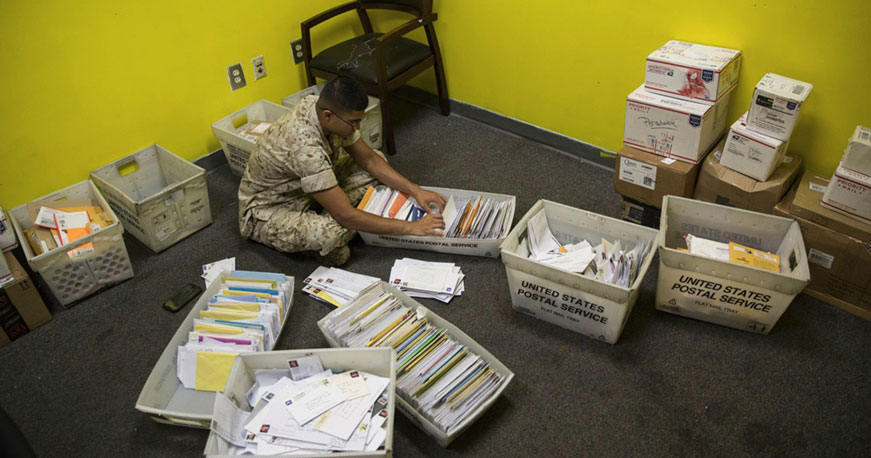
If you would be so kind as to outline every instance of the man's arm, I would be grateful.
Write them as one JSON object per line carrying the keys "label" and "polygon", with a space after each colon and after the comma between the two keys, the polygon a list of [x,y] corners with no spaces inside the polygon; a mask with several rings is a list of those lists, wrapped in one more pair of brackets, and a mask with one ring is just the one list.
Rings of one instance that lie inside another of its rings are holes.
{"label": "man's arm", "polygon": [[323,191],[312,193],[315,199],[339,224],[348,229],[380,234],[395,235],[426,235],[439,236],[444,234],[438,230],[443,230],[445,226],[443,218],[440,214],[428,214],[419,220],[414,222],[386,218],[368,213],[353,207],[344,191],[338,185]]}
{"label": "man's arm", "polygon": [[444,210],[446,199],[441,194],[424,189],[408,180],[394,169],[370,147],[361,138],[351,146],[344,147],[359,166],[368,172],[379,181],[390,187],[413,197],[421,205],[422,209],[428,212],[430,204],[437,206],[440,212]]}

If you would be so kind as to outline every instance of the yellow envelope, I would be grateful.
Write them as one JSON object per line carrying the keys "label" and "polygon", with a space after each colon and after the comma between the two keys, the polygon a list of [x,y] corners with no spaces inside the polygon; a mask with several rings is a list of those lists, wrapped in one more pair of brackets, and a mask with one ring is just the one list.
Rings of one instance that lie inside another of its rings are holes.
{"label": "yellow envelope", "polygon": [[261,308],[259,303],[219,303],[215,304],[209,304],[210,309],[211,308],[251,312],[260,312]]}
{"label": "yellow envelope", "polygon": [[216,391],[221,392],[225,388],[234,360],[238,353],[206,352],[202,351],[197,353],[195,389],[205,391]]}
{"label": "yellow envelope", "polygon": [[316,288],[311,292],[314,292],[316,296],[326,301],[332,305],[336,307],[340,307],[342,305],[334,299],[334,298],[324,291],[320,289]]}
{"label": "yellow envelope", "polygon": [[251,319],[257,318],[257,314],[242,312],[228,311],[200,310],[200,319],[209,318],[220,320],[233,321]]}
{"label": "yellow envelope", "polygon": [[248,283],[258,287],[272,289],[276,289],[276,283],[274,280],[260,279],[235,278],[231,277],[221,277],[222,282],[227,281],[233,281],[243,283]]}
{"label": "yellow envelope", "polygon": [[243,329],[230,326],[213,325],[201,324],[194,324],[194,331],[204,331],[220,333],[229,334],[243,334]]}
{"label": "yellow envelope", "polygon": [[729,243],[730,262],[767,270],[775,272],[780,272],[780,258],[778,255],[755,249],[732,242]]}
{"label": "yellow envelope", "polygon": [[257,297],[266,298],[270,298],[272,295],[265,293],[251,292],[239,291],[225,290],[221,290],[220,294],[225,295],[241,295],[248,296],[253,295]]}

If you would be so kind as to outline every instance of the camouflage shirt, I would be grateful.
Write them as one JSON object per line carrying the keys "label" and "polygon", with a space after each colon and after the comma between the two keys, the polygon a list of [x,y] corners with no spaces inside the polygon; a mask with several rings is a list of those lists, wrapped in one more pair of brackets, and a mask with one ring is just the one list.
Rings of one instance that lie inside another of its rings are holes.
{"label": "camouflage shirt", "polygon": [[338,163],[341,156],[347,156],[342,147],[352,145],[360,138],[359,129],[347,140],[335,135],[325,136],[318,120],[316,104],[318,97],[313,95],[302,98],[297,106],[280,117],[258,140],[247,164],[238,192],[240,229],[246,237],[246,227],[251,229],[253,220],[267,221],[276,208],[283,206],[299,207],[301,211],[309,205],[309,200],[304,196],[331,188],[338,185],[333,167]]}

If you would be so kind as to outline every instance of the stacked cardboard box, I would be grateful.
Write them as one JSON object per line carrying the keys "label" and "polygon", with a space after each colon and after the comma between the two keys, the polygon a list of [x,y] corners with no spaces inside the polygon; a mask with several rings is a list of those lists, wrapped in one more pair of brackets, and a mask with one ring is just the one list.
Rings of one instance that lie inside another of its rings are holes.
{"label": "stacked cardboard box", "polygon": [[703,159],[725,130],[730,97],[737,83],[741,62],[741,51],[677,41],[670,41],[647,57],[644,84],[627,96],[624,138],[624,147],[619,153],[615,178],[615,190],[623,197],[624,219],[653,227],[658,226],[658,213],[665,195],[692,197],[695,184]]}
{"label": "stacked cardboard box", "polygon": [[823,207],[821,200],[827,188],[833,186],[826,180],[809,171],[804,173],[799,183],[774,209],[774,214],[795,219],[800,225],[808,257],[811,280],[803,292],[866,319],[871,321],[871,270],[860,267],[871,265],[871,226]]}
{"label": "stacked cardboard box", "polygon": [[865,223],[871,223],[871,129],[858,126],[850,140],[840,163],[836,170],[822,199],[821,204],[825,207]]}
{"label": "stacked cardboard box", "polygon": [[51,315],[29,277],[18,261],[10,252],[0,254],[0,261],[4,265],[8,265],[11,279],[0,287],[0,347],[3,346],[51,320]]}

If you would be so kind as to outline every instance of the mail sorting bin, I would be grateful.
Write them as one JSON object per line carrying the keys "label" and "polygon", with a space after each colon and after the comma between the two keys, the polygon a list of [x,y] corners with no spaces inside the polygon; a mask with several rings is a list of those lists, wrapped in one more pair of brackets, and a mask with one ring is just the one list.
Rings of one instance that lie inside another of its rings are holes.
{"label": "mail sorting bin", "polygon": [[397,407],[402,413],[437,441],[442,447],[446,447],[483,415],[501,395],[513,378],[515,374],[493,355],[456,326],[436,314],[402,292],[382,281],[374,283],[360,292],[354,300],[344,306],[334,310],[318,321],[318,327],[331,347],[339,347],[339,343],[328,328],[328,324],[340,321],[355,313],[362,307],[385,292],[390,293],[405,306],[417,312],[419,316],[426,316],[429,323],[446,331],[447,335],[462,344],[484,361],[501,376],[501,381],[488,400],[478,406],[462,421],[446,432],[442,430],[420,412],[399,392]]}
{"label": "mail sorting bin", "polygon": [[[372,149],[379,149],[382,145],[382,119],[381,112],[380,101],[377,97],[368,96],[369,103],[365,110],[365,117],[362,122],[360,128],[361,137]],[[282,105],[292,110],[302,98],[309,95],[319,95],[325,83],[321,83],[314,86],[309,87],[299,92],[282,99]]]}
{"label": "mail sorting bin", "polygon": [[[135,409],[151,416],[156,422],[174,425],[205,429],[209,429],[214,407],[216,392],[185,388],[177,375],[177,367],[178,347],[188,341],[188,334],[193,328],[194,320],[198,318],[200,311],[208,308],[208,301],[221,291],[221,281],[215,281],[210,285],[193,306],[173,337],[169,342],[153,368],[142,389],[136,403]],[[291,287],[288,295],[289,299],[280,328],[277,332],[276,339],[280,336],[292,308],[293,288]],[[286,280],[293,286],[294,278],[286,275]]]}
{"label": "mail sorting bin", "polygon": [[232,172],[239,176],[243,175],[250,155],[254,149],[257,138],[245,135],[245,132],[259,121],[274,122],[289,110],[285,107],[265,100],[260,100],[215,122],[211,125],[213,133],[219,140]]}
{"label": "mail sorting bin", "polygon": [[100,190],[122,222],[126,230],[154,251],[160,252],[211,223],[206,171],[157,145],[153,145],[140,151],[91,172],[91,178]]}
{"label": "mail sorting bin", "polygon": [[[648,228],[546,200],[539,200],[516,225],[501,246],[501,258],[506,268],[512,303],[515,310],[610,344],[617,342],[639,294],[640,286],[651,264],[658,231]],[[649,252],[641,262],[634,282],[627,288],[550,266],[527,257],[525,237],[529,220],[544,211],[551,232],[561,244],[571,244],[586,240],[594,247],[603,238],[614,244],[618,239],[625,251],[645,242],[649,247]]]}
{"label": "mail sorting bin", "polygon": [[[505,237],[486,239],[460,238],[452,238],[433,236],[416,236],[408,235],[400,236],[358,232],[366,245],[383,247],[402,248],[463,255],[489,257],[496,258],[499,254],[499,247]],[[513,221],[516,204],[516,197],[509,195],[479,192],[437,187],[424,186],[425,189],[435,191],[441,194],[446,198],[453,196],[466,199],[480,196],[486,199],[491,199],[498,203],[510,200],[510,206],[503,222],[502,234],[506,234]]]}
{"label": "mail sorting bin", "polygon": [[[235,360],[223,392],[215,396],[224,397],[242,410],[251,411],[246,395],[255,383],[255,370],[269,370],[288,369],[288,360],[310,356],[318,356],[324,369],[331,369],[334,373],[352,370],[360,370],[376,376],[391,379],[385,391],[388,395],[386,430],[387,434],[384,443],[384,449],[370,452],[354,452],[342,453],[341,456],[365,457],[392,457],[393,425],[395,402],[395,363],[393,350],[387,348],[343,349],[329,348],[325,349],[305,349],[242,354]],[[228,442],[212,431],[208,437],[203,455],[211,458],[227,456]],[[320,454],[314,454],[306,456],[335,456],[334,452],[327,450]],[[265,455],[246,455],[256,457]]]}
{"label": "mail sorting bin", "polygon": [[[811,279],[799,224],[794,220],[721,205],[672,196],[664,196],[658,244],[660,262],[656,296],[656,309],[708,322],[761,334],[768,334],[795,297]],[[724,243],[732,242],[779,255],[781,272],[776,272],[695,255],[679,250],[686,247],[683,237],[687,234]]]}
{"label": "mail sorting bin", "polygon": [[[124,228],[108,203],[100,193],[91,180],[87,180],[42,197],[34,201],[90,200],[104,210],[111,222],[108,227],[88,235],[68,244],[38,255],[35,254],[28,242],[21,243],[27,262],[33,270],[39,273],[61,305],[67,306],[105,287],[133,277],[134,273],[123,238]],[[33,221],[28,211],[27,203],[14,208],[9,212],[12,223],[19,240],[26,241],[24,230],[34,228]],[[89,243],[93,243],[93,251],[72,257],[71,252]]]}

